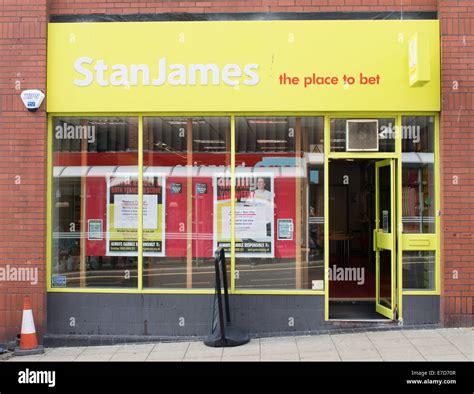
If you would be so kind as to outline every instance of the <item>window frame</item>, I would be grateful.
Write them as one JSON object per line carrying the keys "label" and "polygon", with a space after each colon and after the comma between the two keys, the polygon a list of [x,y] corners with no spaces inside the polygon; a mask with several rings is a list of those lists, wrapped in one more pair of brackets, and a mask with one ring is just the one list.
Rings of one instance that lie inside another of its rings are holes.
{"label": "window frame", "polygon": [[[235,185],[235,132],[235,118],[252,116],[293,117],[324,117],[324,218],[324,233],[329,234],[329,181],[328,172],[330,159],[343,158],[374,158],[381,159],[396,158],[397,185],[396,190],[401,191],[402,181],[401,140],[397,137],[394,152],[330,152],[330,119],[337,118],[395,117],[399,131],[403,116],[434,116],[435,120],[434,136],[435,172],[435,231],[433,235],[435,239],[434,249],[426,249],[435,251],[435,290],[403,290],[402,259],[404,249],[403,242],[397,242],[397,296],[401,313],[402,300],[404,295],[440,295],[440,270],[440,245],[440,201],[439,112],[420,112],[399,111],[395,112],[236,112],[194,113],[126,112],[48,113],[47,185],[47,231],[46,250],[47,292],[145,294],[213,294],[215,289],[143,289],[143,266],[142,245],[143,239],[142,219],[143,205],[139,197],[138,260],[138,288],[52,288],[52,228],[53,200],[52,196],[53,176],[53,118],[57,116],[86,117],[101,116],[138,117],[138,162],[139,196],[143,195],[143,118],[151,116],[168,117],[229,117],[231,122],[231,182]],[[232,227],[231,257],[231,278],[229,294],[308,295],[325,296],[325,320],[329,320],[329,284],[328,280],[329,254],[325,252],[324,263],[325,271],[324,290],[239,290],[235,288],[235,226],[235,189],[231,188],[231,221]],[[403,234],[401,225],[402,217],[401,209],[397,209],[397,238],[419,235]],[[324,242],[325,251],[329,250],[329,238],[325,235]],[[400,192],[397,192],[397,206],[401,207],[402,200]]]}

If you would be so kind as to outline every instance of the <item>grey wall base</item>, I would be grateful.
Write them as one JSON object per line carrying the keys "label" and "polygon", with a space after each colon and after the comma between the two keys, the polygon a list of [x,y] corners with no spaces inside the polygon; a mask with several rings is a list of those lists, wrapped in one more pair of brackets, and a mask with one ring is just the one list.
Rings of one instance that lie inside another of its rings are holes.
{"label": "grey wall base", "polygon": [[[161,336],[166,337],[201,337],[209,334],[211,325],[213,295],[159,295],[68,293],[49,293],[47,310],[48,334],[89,335]],[[230,297],[233,324],[242,328],[252,334],[259,333],[272,333],[301,332],[320,329],[329,325],[324,320],[324,296],[244,295],[235,295]]]}
{"label": "grey wall base", "polygon": [[[102,345],[115,343],[172,340],[201,339],[210,334],[213,299],[213,295],[198,295],[174,294],[170,295],[138,294],[49,293],[47,308],[47,334],[44,339],[46,346]],[[370,322],[337,322],[324,320],[324,296],[314,295],[232,295],[230,299],[233,324],[246,331],[252,336],[291,335],[326,333],[336,331],[353,331],[403,328],[395,322],[378,323]],[[439,296],[404,296],[403,309],[403,326],[420,328],[439,324]]]}
{"label": "grey wall base", "polygon": [[440,323],[440,296],[424,296],[403,296],[403,325],[409,325],[438,324]]}

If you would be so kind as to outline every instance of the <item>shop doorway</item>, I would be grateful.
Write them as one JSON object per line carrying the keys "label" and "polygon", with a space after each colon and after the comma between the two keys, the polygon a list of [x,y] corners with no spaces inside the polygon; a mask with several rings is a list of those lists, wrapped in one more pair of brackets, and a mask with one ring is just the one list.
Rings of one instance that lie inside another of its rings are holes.
{"label": "shop doorway", "polygon": [[374,159],[341,159],[329,161],[329,318],[336,320],[386,320],[395,318],[396,302],[396,263],[395,232],[396,226],[395,204],[396,198],[395,167],[393,159],[380,160]]}

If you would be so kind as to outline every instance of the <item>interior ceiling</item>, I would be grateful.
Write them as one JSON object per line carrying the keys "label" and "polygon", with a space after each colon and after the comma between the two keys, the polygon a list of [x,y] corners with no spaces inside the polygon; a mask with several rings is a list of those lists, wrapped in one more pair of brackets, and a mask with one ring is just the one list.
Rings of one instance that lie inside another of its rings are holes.
{"label": "interior ceiling", "polygon": [[[196,117],[192,118],[178,117],[144,117],[144,145],[147,150],[175,152],[187,152],[187,139],[188,127],[192,123],[193,152],[223,152],[230,151],[230,117]],[[236,152],[294,152],[295,146],[295,118],[289,117],[236,117]],[[77,126],[95,126],[96,140],[87,147],[89,151],[109,152],[133,150],[137,148],[137,125],[122,118],[113,117],[107,118],[60,118],[54,124],[65,124]],[[300,124],[303,132],[313,135],[321,133],[323,125],[322,118],[302,117]],[[56,141],[58,151],[80,151],[82,142],[71,140]]]}

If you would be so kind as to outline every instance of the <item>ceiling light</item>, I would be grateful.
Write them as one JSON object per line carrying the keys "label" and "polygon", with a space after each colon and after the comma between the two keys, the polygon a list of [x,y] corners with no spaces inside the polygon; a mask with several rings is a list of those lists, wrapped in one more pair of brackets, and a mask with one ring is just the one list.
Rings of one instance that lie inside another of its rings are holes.
{"label": "ceiling light", "polygon": [[249,118],[248,123],[257,124],[286,124],[289,122],[286,120],[277,120],[259,119],[250,119]]}
{"label": "ceiling light", "polygon": [[205,140],[195,139],[194,142],[197,143],[215,144],[225,144],[225,141],[223,140]]}

